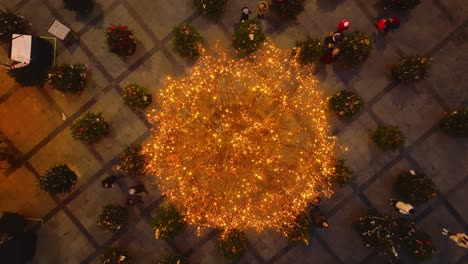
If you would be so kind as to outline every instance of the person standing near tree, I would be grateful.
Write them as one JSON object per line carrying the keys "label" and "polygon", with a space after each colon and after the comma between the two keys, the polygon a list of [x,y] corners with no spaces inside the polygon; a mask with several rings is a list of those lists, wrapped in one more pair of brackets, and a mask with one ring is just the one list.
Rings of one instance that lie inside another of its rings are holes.
{"label": "person standing near tree", "polygon": [[131,195],[127,200],[127,204],[128,206],[132,206],[140,203],[142,204],[144,203],[142,199],[142,196],[138,195]]}
{"label": "person standing near tree", "polygon": [[337,32],[341,32],[340,33],[349,29],[350,23],[348,19],[345,19],[341,21],[338,24],[337,28]]}
{"label": "person standing near tree", "polygon": [[118,180],[118,177],[114,175],[112,175],[106,178],[102,181],[101,182],[101,186],[104,188],[112,188],[114,183]]}
{"label": "person standing near tree", "polygon": [[321,212],[320,208],[316,205],[312,205],[311,209],[308,212],[313,224],[317,227],[324,228],[328,228],[329,226],[327,217]]}
{"label": "person standing near tree", "polygon": [[134,195],[144,192],[147,194],[148,194],[148,192],[143,184],[137,184],[137,185],[129,187],[128,190],[128,191],[130,195]]}
{"label": "person standing near tree", "polygon": [[377,28],[385,34],[386,34],[390,31],[392,31],[399,28],[400,26],[400,20],[397,16],[391,18],[385,19],[380,19],[377,23]]}
{"label": "person standing near tree", "polygon": [[250,16],[251,12],[247,6],[243,6],[245,7],[242,7],[241,12],[241,22],[247,21],[249,18],[249,14]]}
{"label": "person standing near tree", "polygon": [[442,234],[448,237],[456,244],[461,247],[466,248],[468,249],[468,235],[467,235],[464,233],[457,233],[457,234],[449,232],[446,228],[442,228]]}
{"label": "person standing near tree", "polygon": [[414,208],[411,204],[400,201],[395,200],[391,199],[391,205],[395,207],[396,211],[397,211],[402,214],[408,215],[409,214],[413,215],[415,212]]}
{"label": "person standing near tree", "polygon": [[258,5],[258,13],[257,18],[260,19],[264,19],[264,14],[268,12],[268,5],[266,1],[260,1]]}

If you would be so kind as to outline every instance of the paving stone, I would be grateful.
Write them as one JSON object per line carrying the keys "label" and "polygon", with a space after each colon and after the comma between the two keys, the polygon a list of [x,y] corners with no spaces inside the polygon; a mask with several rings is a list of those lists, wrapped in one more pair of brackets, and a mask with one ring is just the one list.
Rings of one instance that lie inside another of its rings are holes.
{"label": "paving stone", "polygon": [[278,251],[282,249],[288,244],[288,240],[284,237],[282,233],[276,230],[268,229],[260,233],[256,233],[250,230],[245,231],[248,239],[251,245],[266,262],[273,257]]}
{"label": "paving stone", "polygon": [[85,236],[81,234],[80,230],[75,226],[64,212],[60,211],[39,229],[38,233],[38,239],[36,244],[37,248],[33,263],[38,264],[63,263],[68,263],[72,264],[79,263],[95,250],[91,243],[87,240]]}
{"label": "paving stone", "polygon": [[232,37],[230,33],[223,32],[223,30],[216,24],[204,16],[199,16],[191,23],[200,33],[204,39],[203,44],[205,48],[213,49],[216,45],[219,40],[219,46],[226,49],[231,48],[232,42]]}
{"label": "paving stone", "polygon": [[[133,16],[121,5],[119,5],[108,14],[105,15],[102,22],[102,27],[91,28],[79,39],[81,40],[80,45],[86,45],[89,50],[93,53],[96,58],[114,79],[126,71],[129,67],[137,62],[146,53],[155,46],[155,44],[147,33],[139,25]],[[105,28],[112,24],[116,25],[121,24],[127,25],[129,29],[135,33],[135,38],[137,42],[136,53],[129,57],[123,58],[109,52],[105,43]]]}
{"label": "paving stone", "polygon": [[[353,227],[353,222],[355,221],[365,214],[367,210],[366,206],[361,202],[359,198],[355,196],[340,210],[336,214],[329,218],[330,228],[323,230],[316,230],[323,238],[326,242],[335,252],[338,257],[345,263],[358,263],[371,252],[370,249],[365,247],[357,231]],[[352,248],[350,245],[352,243]]]}
{"label": "paving stone", "polygon": [[8,8],[9,10],[13,10],[15,6],[21,2],[23,0],[10,0],[12,1],[7,1],[0,3],[0,7],[4,8]]}
{"label": "paving stone", "polygon": [[0,103],[0,114],[2,117],[0,120],[0,129],[12,142],[21,153],[26,153],[42,140],[58,126],[63,122],[60,115],[51,108],[49,103],[41,94],[38,89],[34,87],[28,88],[21,88],[13,94],[4,102]]}
{"label": "paving stone", "polygon": [[436,6],[444,13],[448,19],[452,24],[456,24],[464,22],[467,18],[466,14],[468,13],[468,6],[465,1],[461,0],[445,0],[443,1],[437,0],[432,3]]}
{"label": "paving stone", "polygon": [[421,84],[417,86],[406,85],[402,86],[398,86],[393,89],[374,105],[372,108],[379,118],[386,123],[397,125],[402,131],[406,138],[406,145],[410,145],[423,134],[438,123],[444,115],[444,110],[440,104],[433,98],[425,85],[427,81],[423,80]]}
{"label": "paving stone", "polygon": [[347,162],[355,172],[355,177],[354,182],[359,185],[363,183],[374,174],[376,173],[397,155],[397,152],[383,152],[376,146],[371,137],[372,133],[377,129],[377,125],[370,117],[367,113],[362,113],[359,118],[350,124],[347,129],[338,135],[339,143],[344,147],[349,149],[341,155]]}
{"label": "paving stone", "polygon": [[54,20],[55,19],[51,12],[46,8],[41,0],[29,0],[26,4],[21,6],[21,7],[17,12],[26,18],[31,24],[31,28],[35,35],[42,36],[51,36],[47,31],[49,27]]}
{"label": "paving stone", "polygon": [[444,206],[439,205],[419,223],[419,226],[431,236],[433,242],[436,246],[437,250],[433,257],[425,263],[457,263],[457,260],[466,254],[466,250],[456,245],[447,237],[441,234],[441,229],[446,227],[449,231],[457,233],[465,231]]}
{"label": "paving stone", "polygon": [[144,21],[160,40],[167,36],[177,24],[182,23],[188,17],[195,12],[193,5],[193,1],[189,0],[162,0],[158,1],[146,0],[128,0],[128,2],[136,12],[140,14]]}
{"label": "paving stone", "polygon": [[[22,87],[12,78],[8,75],[7,71],[0,71],[0,97],[6,94],[11,90],[14,89],[18,89]],[[0,56],[3,58],[7,57],[8,55],[6,51],[9,48],[5,47],[4,48],[0,48]]]}
{"label": "paving stone", "polygon": [[175,67],[167,58],[162,52],[163,51],[158,51],[142,64],[134,71],[121,82],[120,85],[123,89],[127,83],[137,83],[145,87],[149,90],[151,94],[155,95],[160,89],[164,87],[166,77],[169,75],[173,75],[177,72]]}
{"label": "paving stone", "polygon": [[[189,227],[185,229],[182,233],[173,238],[172,240],[178,251],[179,252],[183,254],[187,253],[191,248],[195,247],[201,243],[213,230],[207,230],[209,229],[204,230],[199,234],[197,234],[196,229],[193,227]],[[154,216],[157,209],[150,215]]]}
{"label": "paving stone", "polygon": [[468,144],[467,140],[457,139],[452,138],[438,131],[429,137],[412,151],[411,154],[414,158],[432,179],[441,192],[445,193],[459,183],[467,175],[468,167],[467,159],[468,161],[468,152],[466,151]]}
{"label": "paving stone", "polygon": [[228,263],[232,263],[226,259],[220,254],[216,240],[210,239],[212,240],[209,240],[202,246],[193,254],[192,254],[188,260],[191,263],[217,264]]}
{"label": "paving stone", "polygon": [[438,93],[449,107],[453,109],[458,108],[463,102],[467,103],[468,93],[468,89],[466,89],[466,83],[468,83],[468,77],[465,70],[468,66],[468,42],[466,41],[468,38],[468,26],[465,26],[461,32],[457,34],[455,38],[443,47],[433,57],[434,63],[433,63],[429,78],[429,83]]}
{"label": "paving stone", "polygon": [[155,263],[160,260],[167,255],[171,253],[171,249],[169,245],[163,240],[156,240],[150,227],[146,220],[140,220],[136,226],[132,227],[117,241],[113,245],[113,246],[127,249],[131,258],[132,263],[140,264]]}
{"label": "paving stone", "polygon": [[[36,154],[31,157],[29,161],[39,174],[43,175],[47,169],[56,164],[64,163],[77,174],[78,178],[76,188],[83,184],[93,176],[101,167],[98,161],[93,157],[82,143],[72,139],[70,129],[65,129],[65,130],[52,139],[49,143],[39,150]],[[60,198],[64,198],[68,195],[59,196]]]}
{"label": "paving stone", "polygon": [[[42,218],[57,205],[47,193],[38,189],[37,184],[37,179],[35,175],[23,166],[7,177],[4,177],[1,173],[0,194],[0,212],[17,212],[20,214],[30,218]],[[18,190],[21,190],[21,199],[18,199]]]}
{"label": "paving stone", "polygon": [[[468,192],[468,184],[464,183],[465,184],[461,184],[457,185],[458,190],[455,191],[457,192],[452,192],[447,194],[447,199],[454,208],[458,212],[465,222],[468,222],[468,207],[465,200],[466,200],[466,195]],[[465,179],[468,177],[468,173],[466,177],[465,175]]]}
{"label": "paving stone", "polygon": [[312,234],[312,238],[309,245],[296,244],[280,258],[274,263],[281,264],[298,263],[299,261],[302,263],[316,263],[325,264],[338,263],[332,256],[330,256],[326,250]]}
{"label": "paving stone", "polygon": [[107,162],[111,160],[122,152],[126,147],[131,145],[138,137],[145,133],[147,128],[130,109],[123,105],[123,101],[120,95],[115,90],[111,90],[108,94],[100,99],[90,110],[92,112],[102,112],[105,119],[109,124],[110,127],[109,134],[93,145],[101,156]]}
{"label": "paving stone", "polygon": [[[84,29],[91,21],[95,20],[97,16],[103,13],[107,13],[111,11],[110,6],[117,1],[113,0],[96,0],[93,10],[90,14],[82,15],[76,12],[64,8],[63,0],[46,0],[59,12],[63,19],[63,21],[60,21],[70,27],[73,31],[77,32]],[[101,18],[99,20],[89,25],[103,27]]]}
{"label": "paving stone", "polygon": [[[108,176],[108,174],[104,174],[97,180],[90,185],[72,201],[67,206],[80,222],[96,240],[100,244],[102,244],[108,240],[111,236],[100,229],[97,225],[96,220],[101,209],[108,204],[113,204],[125,206],[126,195],[117,185],[110,189],[105,189],[101,187],[101,181]],[[132,208],[128,210],[133,212],[132,216],[136,216],[136,210]]]}
{"label": "paving stone", "polygon": [[322,211],[327,213],[327,215],[332,211],[340,204],[346,200],[352,197],[353,193],[353,192],[352,188],[348,185],[342,188],[336,189],[335,188],[335,193],[329,199],[325,198],[322,198],[322,201],[320,205],[320,208]]}

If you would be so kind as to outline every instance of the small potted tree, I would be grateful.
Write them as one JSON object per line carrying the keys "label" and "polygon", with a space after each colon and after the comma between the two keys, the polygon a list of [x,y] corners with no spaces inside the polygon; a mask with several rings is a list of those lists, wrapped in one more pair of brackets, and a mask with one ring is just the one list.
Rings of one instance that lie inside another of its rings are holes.
{"label": "small potted tree", "polygon": [[411,82],[415,81],[420,80],[427,77],[432,63],[430,57],[422,56],[414,56],[410,57],[404,57],[393,67],[392,72],[393,76],[399,81],[404,82]]}
{"label": "small potted tree", "polygon": [[176,253],[174,253],[169,255],[168,255],[158,262],[158,264],[188,264],[188,263],[187,259],[180,254]]}
{"label": "small potted tree", "polygon": [[67,9],[78,12],[80,14],[87,14],[92,12],[94,5],[94,1],[92,0],[63,0],[64,7]]}
{"label": "small potted tree", "polygon": [[58,164],[48,169],[44,175],[38,178],[38,185],[40,189],[53,195],[64,193],[69,193],[76,184],[77,180],[77,176],[75,172],[70,169],[67,165],[63,164]]}
{"label": "small potted tree", "polygon": [[363,103],[358,93],[352,90],[341,90],[332,96],[329,101],[329,107],[340,119],[344,120],[349,119],[358,113],[363,107]]}
{"label": "small potted tree", "polygon": [[128,253],[126,250],[119,248],[114,248],[110,247],[112,248],[106,248],[101,254],[101,260],[102,264],[132,264],[131,259],[128,255]]}
{"label": "small potted tree", "polygon": [[401,244],[407,251],[409,253],[420,261],[422,261],[430,259],[436,250],[436,249],[432,241],[430,236],[425,232],[416,228],[414,231],[409,233],[401,238]]}
{"label": "small potted tree", "polygon": [[385,10],[408,10],[413,8],[421,3],[421,0],[382,0],[382,3]]}
{"label": "small potted tree", "polygon": [[182,23],[174,28],[173,31],[174,40],[173,45],[173,50],[183,58],[194,59],[198,58],[200,55],[202,38],[198,31],[191,25],[187,23]]}
{"label": "small potted tree", "polygon": [[397,241],[396,224],[395,220],[390,217],[371,210],[370,209],[365,216],[361,217],[357,223],[356,222],[356,227],[364,243],[367,247],[371,247],[377,249],[381,253],[391,255],[396,257],[397,255],[396,249],[397,245]]}
{"label": "small potted tree", "polygon": [[360,66],[367,60],[371,53],[373,44],[371,38],[365,33],[359,31],[355,31],[345,36],[343,42],[339,46],[339,52],[337,58],[340,63],[346,67],[356,67]]}
{"label": "small potted tree", "polygon": [[436,196],[438,191],[436,187],[431,178],[422,173],[411,170],[410,171],[400,174],[397,181],[395,186],[395,190],[399,197],[403,200],[411,203],[418,204],[425,202],[431,199]]}
{"label": "small potted tree", "polygon": [[272,0],[271,3],[271,7],[270,5],[271,10],[283,18],[290,19],[295,19],[299,13],[303,11],[304,9],[304,4],[305,0]]}
{"label": "small potted tree", "polygon": [[87,66],[83,64],[57,64],[54,68],[49,74],[49,78],[48,79],[53,89],[57,90],[63,93],[67,93],[80,94],[84,91],[86,84],[87,70]]}
{"label": "small potted tree", "polygon": [[406,140],[404,135],[400,129],[396,126],[386,125],[382,125],[377,128],[373,135],[373,140],[382,151],[388,151],[395,150],[403,146]]}
{"label": "small potted tree", "polygon": [[141,111],[146,108],[151,104],[152,100],[152,96],[146,88],[135,83],[129,83],[124,87],[123,91],[123,95],[122,97],[125,105],[135,112]]}
{"label": "small potted tree", "polygon": [[293,50],[293,56],[296,56],[301,65],[316,64],[320,59],[323,55],[323,43],[318,39],[314,39],[309,37],[304,41],[297,41]]}
{"label": "small potted tree", "polygon": [[197,11],[201,14],[207,17],[212,20],[216,21],[219,20],[225,9],[226,4],[228,0],[194,0],[194,5]]}
{"label": "small potted tree", "polygon": [[128,223],[128,212],[126,208],[119,205],[107,204],[109,205],[104,206],[99,215],[97,219],[97,224],[100,229],[107,233],[113,233],[119,230],[127,227]]}
{"label": "small potted tree", "polygon": [[169,239],[173,237],[182,231],[185,227],[185,223],[183,215],[179,212],[175,206],[171,204],[161,206],[160,210],[156,214],[151,220],[150,224],[154,231],[155,239]]}
{"label": "small potted tree", "polygon": [[94,143],[100,140],[103,136],[107,135],[109,130],[109,126],[102,116],[102,113],[94,113],[88,112],[81,118],[77,120],[72,124],[70,128],[72,133],[72,137],[76,140],[80,140],[89,143]]}
{"label": "small potted tree", "polygon": [[246,234],[242,231],[235,229],[231,229],[226,231],[224,231],[221,235],[218,246],[221,254],[225,257],[230,260],[237,260],[241,258],[246,252],[248,248],[248,242]]}
{"label": "small potted tree", "polygon": [[459,109],[448,114],[441,120],[440,124],[441,130],[451,136],[458,137],[456,136],[463,137],[468,137],[468,109]]}
{"label": "small potted tree", "polygon": [[253,20],[246,20],[248,21],[241,22],[239,26],[236,30],[234,34],[233,41],[233,46],[240,54],[244,55],[248,55],[253,53],[258,50],[266,38],[264,33],[262,30],[261,24]]}
{"label": "small potted tree", "polygon": [[136,50],[136,42],[134,34],[126,25],[111,25],[105,29],[105,37],[106,37],[105,41],[108,47],[109,51],[116,54],[121,57],[126,57],[130,56],[134,54]]}
{"label": "small potted tree", "polygon": [[140,176],[145,174],[145,168],[147,161],[148,157],[141,152],[142,149],[140,145],[133,147],[127,147],[121,155],[119,163],[117,166],[117,170],[126,174],[133,176]]}
{"label": "small potted tree", "polygon": [[346,163],[347,162],[343,159],[337,159],[336,162],[335,168],[335,172],[331,178],[331,182],[333,186],[337,186],[342,187],[346,186],[352,179],[353,171]]}
{"label": "small potted tree", "polygon": [[15,14],[4,9],[0,9],[0,41],[5,42],[11,41],[12,37],[12,34],[28,34],[30,31],[30,24],[23,16]]}
{"label": "small potted tree", "polygon": [[297,217],[294,222],[293,222],[283,225],[282,230],[284,236],[289,240],[295,242],[301,242],[307,245],[309,244],[311,228],[311,224],[309,222],[306,213],[302,213],[297,216]]}

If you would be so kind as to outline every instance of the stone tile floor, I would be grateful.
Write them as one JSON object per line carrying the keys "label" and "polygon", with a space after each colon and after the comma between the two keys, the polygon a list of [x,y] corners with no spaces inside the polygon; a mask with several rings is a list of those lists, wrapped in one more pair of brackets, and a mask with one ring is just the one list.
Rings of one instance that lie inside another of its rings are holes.
{"label": "stone tile floor", "polygon": [[[47,26],[55,19],[64,22],[80,35],[80,41],[72,44],[58,43],[58,62],[87,63],[92,74],[86,92],[80,96],[63,96],[47,87],[21,88],[10,79],[4,71],[0,71],[0,128],[25,160],[18,166],[0,171],[0,211],[18,211],[30,217],[43,218],[46,222],[39,229],[39,247],[33,263],[100,263],[99,254],[104,246],[117,245],[128,248],[136,263],[154,263],[167,253],[176,250],[185,254],[192,263],[226,263],[216,249],[217,231],[208,231],[199,237],[190,229],[168,242],[155,240],[147,221],[163,200],[156,187],[150,186],[150,195],[143,206],[132,209],[129,229],[111,236],[97,229],[95,219],[101,206],[108,202],[123,203],[126,187],[134,183],[132,179],[121,181],[118,188],[108,191],[98,187],[99,180],[114,172],[119,153],[126,146],[142,142],[151,134],[142,115],[137,115],[123,107],[119,95],[125,82],[138,82],[147,86],[154,93],[163,87],[165,75],[179,76],[189,69],[190,65],[171,50],[171,28],[182,21],[193,23],[202,34],[209,48],[219,39],[223,47],[230,47],[230,40],[243,3],[255,8],[256,0],[230,1],[220,22],[214,23],[197,14],[192,7],[192,0],[96,0],[97,6],[91,15],[83,17],[64,9],[61,0],[1,0],[0,5],[22,14],[31,22],[37,35],[47,36]],[[336,66],[325,66],[316,75],[327,96],[345,87],[359,91],[366,103],[364,111],[347,123],[332,119],[333,130],[343,145],[350,149],[341,155],[348,159],[356,174],[355,181],[335,194],[331,199],[323,202],[323,209],[329,214],[331,226],[328,230],[313,231],[310,246],[290,244],[274,231],[247,234],[252,245],[240,263],[383,263],[382,258],[362,244],[350,223],[370,208],[395,215],[387,202],[393,194],[390,187],[402,170],[420,169],[433,178],[441,192],[435,199],[419,208],[416,220],[433,238],[439,251],[429,263],[468,263],[468,252],[454,245],[439,233],[442,226],[460,232],[468,232],[468,206],[465,202],[468,189],[468,140],[449,138],[438,130],[437,122],[445,112],[468,105],[467,67],[468,59],[468,5],[465,0],[427,0],[403,16],[401,29],[384,37],[377,33],[374,24],[379,16],[390,16],[378,7],[379,0],[306,0],[305,9],[294,22],[281,22],[269,16],[265,23],[265,30],[271,39],[282,48],[290,48],[296,40],[306,36],[321,37],[333,30],[339,20],[346,18],[351,19],[351,29],[364,31],[372,35],[375,41],[375,48],[367,62],[360,69],[346,70]],[[51,197],[35,189],[34,178],[42,174],[48,166],[64,160],[79,173],[79,185],[71,194]],[[71,140],[68,125],[89,110],[101,110],[113,129],[110,135],[98,144],[90,146]],[[389,68],[401,55],[427,54],[434,58],[434,65],[429,79],[410,85],[394,84],[389,75]],[[107,53],[103,40],[105,27],[111,23],[126,23],[137,32],[138,47],[136,56],[123,60]],[[385,154],[380,152],[369,138],[369,132],[384,123],[399,125],[409,138],[404,148],[395,153]],[[414,263],[410,258],[403,256],[403,263]],[[3,45],[0,54],[5,57],[7,48]],[[62,111],[68,116],[66,121],[60,120]]]}

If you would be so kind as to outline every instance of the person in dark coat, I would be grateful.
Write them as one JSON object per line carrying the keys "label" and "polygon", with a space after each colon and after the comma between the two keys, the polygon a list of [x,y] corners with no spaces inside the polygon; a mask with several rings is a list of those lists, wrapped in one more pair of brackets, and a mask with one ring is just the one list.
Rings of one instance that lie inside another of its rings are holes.
{"label": "person in dark coat", "polygon": [[318,206],[314,205],[313,204],[311,208],[309,211],[309,215],[312,221],[313,222],[311,223],[317,227],[324,228],[328,228],[329,226],[327,217],[323,214]]}
{"label": "person in dark coat", "polygon": [[101,182],[101,186],[104,188],[112,188],[114,183],[118,180],[118,177],[114,175],[112,175],[106,178],[102,181]]}
{"label": "person in dark coat", "polygon": [[129,206],[133,206],[137,204],[142,204],[145,202],[142,200],[142,196],[138,195],[131,195],[127,200],[127,205]]}
{"label": "person in dark coat", "polygon": [[148,194],[148,192],[143,184],[137,184],[137,185],[129,187],[128,191],[130,195],[134,195],[144,192],[147,194]]}
{"label": "person in dark coat", "polygon": [[240,21],[243,22],[248,20],[251,13],[250,9],[248,7],[244,6],[243,8],[242,6],[241,13],[241,17]]}
{"label": "person in dark coat", "polygon": [[332,63],[336,58],[340,50],[339,45],[344,39],[343,33],[339,32],[333,32],[335,33],[330,33],[328,37],[325,39],[324,44],[325,45],[324,58],[325,63],[328,64]]}

